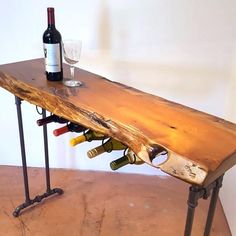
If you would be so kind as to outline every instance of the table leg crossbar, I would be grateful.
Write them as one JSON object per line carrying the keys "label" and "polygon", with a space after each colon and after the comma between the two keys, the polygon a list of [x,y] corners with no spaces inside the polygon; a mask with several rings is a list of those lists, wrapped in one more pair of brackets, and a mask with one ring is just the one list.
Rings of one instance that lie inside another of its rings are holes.
{"label": "table leg crossbar", "polygon": [[[63,194],[63,190],[59,188],[57,188],[51,189],[50,182],[50,176],[49,161],[48,146],[47,127],[45,124],[43,127],[44,146],[45,160],[46,182],[46,192],[40,195],[35,196],[35,198],[31,199],[30,197],[28,180],[27,167],[26,156],[25,151],[24,132],[22,118],[21,105],[21,101],[22,101],[19,97],[15,96],[15,101],[17,109],[18,124],[19,128],[19,132],[21,151],[22,162],[23,172],[24,183],[25,195],[25,202],[17,207],[16,208],[13,213],[13,216],[17,217],[23,209],[27,208],[35,203],[39,203],[40,202],[44,199],[54,194],[59,194],[59,195]],[[46,118],[46,110],[42,108],[42,118]]]}
{"label": "table leg crossbar", "polygon": [[217,201],[220,188],[222,187],[223,175],[217,179],[207,187],[192,186],[189,188],[188,207],[187,217],[186,221],[185,230],[184,236],[190,236],[191,234],[193,224],[195,209],[196,208],[198,204],[198,200],[202,198],[207,199],[212,194],[211,199],[208,211],[208,215],[207,218],[204,232],[204,236],[209,236],[210,234],[212,224],[216,206]]}

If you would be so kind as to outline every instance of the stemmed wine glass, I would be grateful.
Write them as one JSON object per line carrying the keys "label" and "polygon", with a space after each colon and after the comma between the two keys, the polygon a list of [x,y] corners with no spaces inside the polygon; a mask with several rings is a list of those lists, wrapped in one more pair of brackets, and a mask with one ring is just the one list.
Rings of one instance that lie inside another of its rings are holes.
{"label": "stemmed wine glass", "polygon": [[64,85],[71,87],[80,86],[82,85],[82,82],[78,80],[75,80],[75,75],[74,68],[75,64],[79,62],[81,52],[82,42],[81,40],[63,40],[63,53],[65,61],[70,65],[70,68],[71,78],[67,79],[63,81]]}

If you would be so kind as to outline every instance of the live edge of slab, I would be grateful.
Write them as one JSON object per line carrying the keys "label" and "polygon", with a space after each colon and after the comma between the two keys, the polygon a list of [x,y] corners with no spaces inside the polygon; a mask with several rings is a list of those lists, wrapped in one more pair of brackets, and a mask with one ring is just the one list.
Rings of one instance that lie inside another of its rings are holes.
{"label": "live edge of slab", "polygon": [[[106,79],[100,76],[81,69],[77,69],[76,75],[83,83],[83,87],[73,88],[66,87],[60,82],[50,82],[46,80],[44,73],[44,63],[43,59],[32,60],[2,65],[0,67],[0,86],[17,96],[33,104],[40,106],[53,113],[69,120],[83,125],[88,128],[102,133],[121,141],[129,147],[145,162],[171,175],[189,183],[203,186],[207,185],[224,173],[236,163],[236,125],[225,120],[164,99]],[[152,163],[152,159],[164,148],[168,153],[168,157],[166,161],[157,165]],[[65,70],[69,68],[64,66]]]}

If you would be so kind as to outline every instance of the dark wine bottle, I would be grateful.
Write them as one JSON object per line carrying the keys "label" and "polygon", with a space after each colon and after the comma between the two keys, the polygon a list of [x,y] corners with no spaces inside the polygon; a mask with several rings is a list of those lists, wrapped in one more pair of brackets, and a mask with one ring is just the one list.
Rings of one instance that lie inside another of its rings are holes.
{"label": "dark wine bottle", "polygon": [[45,64],[45,68],[47,80],[52,81],[61,81],[63,78],[62,57],[62,41],[61,34],[57,30],[55,26],[54,8],[49,7],[51,8],[47,8],[48,22],[48,27],[44,33],[43,36],[44,50]]}
{"label": "dark wine bottle", "polygon": [[62,123],[66,123],[69,121],[65,119],[53,114],[54,115],[51,115],[45,118],[37,120],[38,127],[39,126],[45,125],[52,122],[60,123],[64,124]]}
{"label": "dark wine bottle", "polygon": [[[128,164],[132,164],[139,165],[146,163],[140,158],[130,149],[129,148],[127,154],[123,155],[122,157],[115,160],[110,163],[110,166],[112,170],[116,170]],[[167,153],[167,152],[164,148],[160,147],[158,149],[159,151],[154,156],[150,157],[150,160],[153,161],[157,156],[162,155],[166,155]]]}
{"label": "dark wine bottle", "polygon": [[87,130],[87,128],[78,124],[76,124],[71,122],[65,126],[62,127],[54,130],[53,133],[55,136],[59,136],[65,133],[70,132],[79,132],[77,133]]}
{"label": "dark wine bottle", "polygon": [[110,163],[110,166],[112,170],[116,170],[128,164],[134,164],[139,165],[144,164],[144,161],[137,156],[131,149],[128,149],[128,153],[123,156],[122,157],[115,160]]}

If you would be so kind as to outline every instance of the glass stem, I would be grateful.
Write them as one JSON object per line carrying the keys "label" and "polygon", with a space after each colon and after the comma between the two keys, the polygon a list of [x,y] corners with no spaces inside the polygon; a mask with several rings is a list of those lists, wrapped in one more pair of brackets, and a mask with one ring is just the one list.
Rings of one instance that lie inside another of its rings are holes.
{"label": "glass stem", "polygon": [[74,65],[72,65],[70,66],[71,78],[74,79]]}

